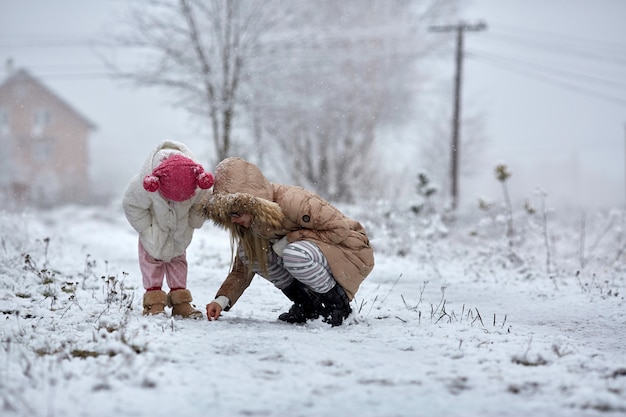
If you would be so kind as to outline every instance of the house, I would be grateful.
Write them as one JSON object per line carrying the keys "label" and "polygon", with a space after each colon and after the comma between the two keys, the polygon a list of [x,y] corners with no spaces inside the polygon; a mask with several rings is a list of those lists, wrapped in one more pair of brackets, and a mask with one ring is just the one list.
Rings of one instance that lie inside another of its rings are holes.
{"label": "house", "polygon": [[69,202],[86,202],[89,196],[88,143],[89,135],[95,128],[94,124],[83,116],[36,78],[22,68],[9,74],[0,87],[0,207],[21,206],[27,204],[46,206]]}

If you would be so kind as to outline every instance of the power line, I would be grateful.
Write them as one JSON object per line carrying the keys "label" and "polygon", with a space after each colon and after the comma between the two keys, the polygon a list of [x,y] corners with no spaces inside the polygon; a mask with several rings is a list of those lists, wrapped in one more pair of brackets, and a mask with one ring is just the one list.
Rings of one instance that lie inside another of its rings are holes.
{"label": "power line", "polygon": [[523,38],[519,36],[496,32],[490,33],[490,37],[497,39],[499,38],[508,42],[516,43],[537,50],[542,50],[561,55],[571,56],[581,58],[607,61],[617,63],[621,65],[626,65],[626,53],[611,54],[599,53],[597,49],[589,50],[582,50],[579,45],[574,46],[553,41],[549,39],[533,39]]}
{"label": "power line", "polygon": [[[558,38],[564,41],[570,41],[578,45],[582,42],[590,44],[594,47],[612,48],[619,49],[626,52],[626,44],[604,40],[595,39],[591,39],[579,36],[567,34],[536,30],[514,26],[502,25],[495,27],[492,25],[490,33],[500,33],[507,34],[511,36],[517,36],[530,37],[534,36],[543,38],[547,37],[551,39]],[[501,32],[500,28],[504,29]]]}
{"label": "power line", "polygon": [[[586,81],[590,83],[612,85],[620,87],[624,86],[624,82],[606,79],[586,74],[577,74],[567,70],[552,68],[535,62],[531,63],[515,58],[508,58],[485,52],[472,50],[468,52],[468,57],[507,69],[534,78],[539,78],[567,88],[623,105],[622,99],[558,79],[559,75],[567,78]],[[589,44],[604,44],[608,47],[620,48],[626,46],[618,43],[612,43],[577,37],[520,29],[524,32],[520,35],[497,32],[495,33],[507,42],[517,42],[534,48],[545,49],[572,57],[582,58],[589,62],[594,62],[599,58],[622,62],[616,55],[601,55],[577,48],[566,47],[558,39],[568,39]],[[72,36],[44,39],[39,37],[15,39],[13,36],[5,40],[3,35],[0,39],[0,48],[9,46],[50,49],[70,47],[80,47],[91,48],[95,46],[112,47],[110,43],[87,40],[79,36]],[[38,75],[51,79],[82,80],[111,78],[111,73],[96,67],[88,68],[78,65],[63,65],[54,70],[49,66]],[[400,43],[393,48],[381,48],[374,50],[358,49],[358,57],[380,58],[392,55],[408,59],[420,57],[411,46]],[[315,56],[298,57],[303,64],[319,66],[318,70],[323,70],[322,65],[327,66],[328,54],[323,53]],[[361,30],[353,30],[347,36],[351,38],[372,37],[371,33],[365,33]],[[431,31],[450,31],[457,25],[449,25],[431,28]],[[527,40],[536,32],[539,36],[550,35],[551,39]],[[331,57],[346,58],[346,54],[331,49]],[[274,58],[283,61],[291,58],[279,54]],[[389,26],[377,28],[379,32],[385,34]],[[527,67],[531,71],[525,71],[516,65]],[[337,37],[341,34],[336,31],[332,37]],[[281,37],[269,40],[271,44]],[[491,29],[488,36],[493,36]],[[132,66],[141,64],[128,64]]]}
{"label": "power line", "polygon": [[622,80],[613,80],[587,74],[581,74],[559,68],[556,68],[535,62],[529,62],[521,59],[496,55],[482,51],[472,50],[467,52],[468,56],[509,62],[523,65],[531,68],[536,68],[540,71],[544,71],[552,73],[556,76],[565,76],[595,83],[602,84],[609,86],[626,87],[626,81]]}
{"label": "power line", "polygon": [[[520,68],[515,64],[508,64],[505,62],[495,60],[491,60],[491,63],[512,72],[518,73],[528,77],[538,79],[542,81],[546,81],[552,84],[564,87],[572,91],[581,92],[587,95],[624,106],[626,106],[626,100],[603,93],[575,84],[556,78],[537,73],[533,73]],[[476,54],[471,54],[469,58],[477,58]],[[490,61],[488,58],[482,57],[482,59],[488,62]]]}
{"label": "power line", "polygon": [[[512,34],[500,31],[490,30],[488,37],[493,39],[520,44],[536,50],[546,50],[550,52],[573,57],[581,57],[587,59],[598,59],[626,64],[626,56],[600,54],[595,48],[591,51],[580,48],[579,42],[573,48],[571,44],[564,44],[552,38],[528,39],[533,32],[526,29],[520,29],[525,32],[521,34]],[[25,38],[17,39],[11,36],[6,39],[0,38],[0,49],[9,48],[44,49],[67,48],[86,48],[103,47],[110,48],[121,47],[108,41],[86,39],[81,35],[54,38],[38,36],[31,38]],[[388,26],[374,27],[374,31],[364,28],[355,28],[345,31],[334,30],[326,34],[315,37],[316,42],[321,40],[340,39],[360,40],[384,37],[389,41],[394,41],[396,45],[408,40],[403,38],[409,30],[418,30],[409,24],[393,27]],[[293,40],[295,35],[303,35],[293,32],[280,33],[265,37],[265,42],[270,44],[287,40]],[[580,42],[584,41],[595,44],[602,42],[579,37],[572,37],[565,35],[556,35],[545,32],[535,32],[554,37],[569,38]],[[395,53],[407,55],[411,54],[416,55],[414,48],[398,48]],[[298,47],[318,47],[316,43],[310,44],[298,42]],[[444,31],[451,26],[439,26],[435,30]],[[618,48],[626,48],[626,45],[607,43]],[[324,49],[329,49],[327,44]]]}

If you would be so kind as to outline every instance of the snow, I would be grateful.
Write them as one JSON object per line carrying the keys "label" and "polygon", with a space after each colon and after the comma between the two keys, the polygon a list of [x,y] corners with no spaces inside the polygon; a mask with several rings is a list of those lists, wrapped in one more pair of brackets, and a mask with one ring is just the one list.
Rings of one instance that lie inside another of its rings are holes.
{"label": "snow", "polygon": [[[354,312],[345,325],[333,328],[319,320],[298,326],[279,322],[276,317],[291,306],[289,300],[260,277],[256,279],[232,310],[214,322],[141,316],[142,289],[136,257],[137,238],[117,203],[107,207],[67,207],[0,214],[0,310],[2,314],[0,353],[0,413],[4,416],[278,416],[614,416],[626,414],[626,373],[625,256],[624,211],[599,211],[592,214],[549,212],[545,223],[540,213],[515,212],[513,236],[506,237],[507,217],[503,211],[462,213],[453,222],[434,215],[418,217],[408,210],[386,204],[368,204],[341,208],[364,224],[375,248],[376,266],[352,302]],[[188,252],[190,290],[202,312],[228,272],[231,251],[227,234],[208,222],[195,235]]]}

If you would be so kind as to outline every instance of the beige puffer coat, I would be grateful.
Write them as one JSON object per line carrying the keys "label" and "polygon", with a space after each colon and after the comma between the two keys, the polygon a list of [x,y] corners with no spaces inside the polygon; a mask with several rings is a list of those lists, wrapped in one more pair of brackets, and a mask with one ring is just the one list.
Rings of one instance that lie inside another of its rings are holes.
{"label": "beige puffer coat", "polygon": [[[373,251],[366,233],[361,224],[349,218],[319,196],[300,187],[270,183],[256,166],[240,158],[227,158],[217,166],[213,193],[204,202],[204,214],[216,224],[226,229],[232,228],[231,212],[250,212],[255,219],[251,227],[254,233],[272,241],[286,235],[289,242],[308,240],[316,243],[327,259],[335,279],[345,290],[349,298],[353,298],[362,282],[374,267]],[[254,273],[246,270],[242,261],[236,256],[231,271],[215,296],[226,296],[230,301],[230,306],[234,305],[254,277]]]}

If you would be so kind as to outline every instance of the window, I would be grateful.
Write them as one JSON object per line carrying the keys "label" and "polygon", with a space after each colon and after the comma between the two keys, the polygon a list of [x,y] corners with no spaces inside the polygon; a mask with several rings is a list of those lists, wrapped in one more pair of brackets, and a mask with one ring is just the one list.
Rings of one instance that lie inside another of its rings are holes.
{"label": "window", "polygon": [[53,158],[54,145],[52,139],[34,139],[32,145],[33,158],[37,161],[43,162],[52,160]]}
{"label": "window", "polygon": [[0,134],[7,135],[10,131],[9,117],[8,110],[1,108],[0,109]]}
{"label": "window", "polygon": [[34,122],[32,132],[33,135],[37,136],[41,135],[45,128],[50,124],[51,120],[51,116],[49,111],[45,109],[36,109],[34,116]]}

